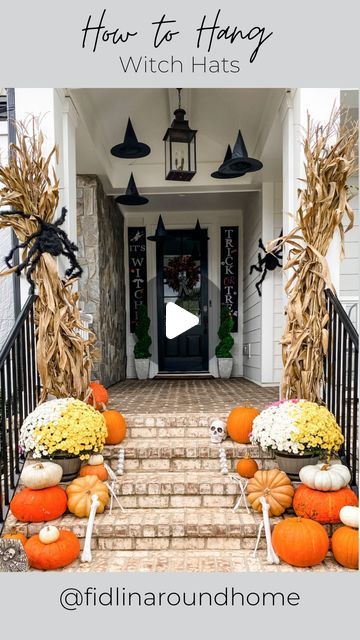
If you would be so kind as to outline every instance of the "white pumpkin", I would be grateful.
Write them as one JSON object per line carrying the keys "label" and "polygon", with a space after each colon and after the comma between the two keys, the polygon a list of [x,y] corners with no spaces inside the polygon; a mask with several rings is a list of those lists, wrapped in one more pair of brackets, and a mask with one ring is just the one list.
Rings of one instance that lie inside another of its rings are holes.
{"label": "white pumpkin", "polygon": [[41,529],[39,533],[39,537],[40,541],[44,544],[50,544],[55,542],[59,539],[60,535],[59,529],[53,525],[47,525]]}
{"label": "white pumpkin", "polygon": [[334,463],[328,464],[321,463],[314,465],[306,465],[300,470],[299,475],[301,482],[312,489],[323,491],[336,491],[346,486],[349,482],[351,477],[350,472],[346,466],[339,463]]}
{"label": "white pumpkin", "polygon": [[104,463],[104,459],[102,455],[100,454],[94,454],[90,456],[88,463],[89,465],[94,466],[100,465]]}
{"label": "white pumpkin", "polygon": [[359,507],[353,506],[345,506],[341,508],[339,516],[341,521],[344,525],[358,529],[359,527],[360,514]]}
{"label": "white pumpkin", "polygon": [[37,490],[47,488],[58,485],[60,483],[63,473],[62,467],[55,463],[48,461],[37,462],[37,463],[25,466],[21,478],[24,485],[29,488]]}

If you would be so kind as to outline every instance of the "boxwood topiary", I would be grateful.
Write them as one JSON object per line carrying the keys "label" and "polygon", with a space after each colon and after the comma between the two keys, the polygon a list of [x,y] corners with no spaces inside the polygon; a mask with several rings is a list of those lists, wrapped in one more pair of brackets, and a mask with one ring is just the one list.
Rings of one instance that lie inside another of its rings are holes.
{"label": "boxwood topiary", "polygon": [[220,326],[218,332],[219,342],[215,350],[215,353],[218,358],[231,358],[232,356],[231,351],[234,344],[234,340],[231,335],[231,331],[233,327],[234,323],[231,313],[230,309],[225,306],[221,306],[220,322]]}
{"label": "boxwood topiary", "polygon": [[137,338],[137,341],[134,347],[134,355],[135,359],[146,359],[151,357],[149,350],[152,341],[148,332],[150,324],[150,318],[148,317],[146,305],[140,305],[138,309],[138,317],[135,329],[135,334]]}

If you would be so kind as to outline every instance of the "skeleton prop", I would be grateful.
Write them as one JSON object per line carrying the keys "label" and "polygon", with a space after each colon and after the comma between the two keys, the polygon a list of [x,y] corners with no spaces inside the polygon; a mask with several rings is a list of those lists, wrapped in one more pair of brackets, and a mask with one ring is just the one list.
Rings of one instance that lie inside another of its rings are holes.
{"label": "skeleton prop", "polygon": [[81,562],[91,562],[92,560],[91,545],[92,535],[96,511],[100,504],[97,494],[93,494],[91,500],[91,507],[86,531],[84,547],[81,557]]}
{"label": "skeleton prop", "polygon": [[209,432],[211,443],[216,444],[221,444],[222,441],[226,439],[227,435],[226,423],[223,420],[217,419],[212,421],[209,428]]}
{"label": "skeleton prop", "polygon": [[118,456],[118,462],[117,469],[116,471],[118,475],[122,475],[124,472],[125,452],[126,451],[122,448],[120,448]]}
{"label": "skeleton prop", "polygon": [[111,468],[105,463],[104,465],[110,479],[111,483],[107,482],[105,483],[109,490],[110,494],[110,505],[109,512],[111,516],[113,506],[114,498],[123,513],[126,512],[125,511],[118,499],[116,495],[116,487],[118,483],[117,476]]}
{"label": "skeleton prop", "polygon": [[220,472],[224,475],[228,474],[228,467],[226,457],[226,452],[224,448],[220,446],[219,447],[219,456],[220,468]]}
{"label": "skeleton prop", "polygon": [[266,540],[267,548],[267,564],[279,564],[280,561],[274,550],[272,545],[271,534],[270,521],[268,511],[269,513],[269,506],[265,498],[261,496],[260,500],[262,507],[263,518],[259,526],[257,538],[255,548],[252,555],[256,557],[257,550],[258,548],[262,530],[264,527]]}
{"label": "skeleton prop", "polygon": [[232,474],[231,473],[230,478],[238,484],[240,491],[240,495],[233,508],[233,512],[237,511],[243,503],[247,513],[251,513],[250,512],[247,502],[246,495],[246,488],[248,483],[248,479],[243,479],[241,476]]}

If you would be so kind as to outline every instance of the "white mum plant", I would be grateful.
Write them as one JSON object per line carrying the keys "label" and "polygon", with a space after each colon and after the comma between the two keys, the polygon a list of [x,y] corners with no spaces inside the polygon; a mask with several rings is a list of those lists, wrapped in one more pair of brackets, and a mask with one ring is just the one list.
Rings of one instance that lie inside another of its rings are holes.
{"label": "white mum plant", "polygon": [[258,444],[264,451],[269,449],[296,454],[301,453],[303,448],[299,443],[293,439],[293,434],[299,432],[295,423],[299,413],[300,407],[297,408],[297,401],[289,401],[274,403],[265,409],[254,419],[250,439],[253,444]]}

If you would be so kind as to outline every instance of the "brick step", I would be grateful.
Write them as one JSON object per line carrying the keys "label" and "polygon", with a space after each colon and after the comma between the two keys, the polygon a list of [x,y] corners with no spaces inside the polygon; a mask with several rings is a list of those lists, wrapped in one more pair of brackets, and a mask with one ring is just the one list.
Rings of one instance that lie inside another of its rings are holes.
{"label": "brick step", "polygon": [[[112,515],[107,511],[96,516],[93,533],[94,538],[100,539],[145,538],[210,538],[214,537],[227,538],[238,538],[255,537],[260,519],[260,515],[254,512],[248,513],[243,509],[239,509],[235,514],[230,508],[206,508],[170,508],[165,510],[137,508],[133,510],[129,509],[122,513],[120,509],[113,510]],[[78,518],[70,514],[65,514],[60,518],[51,522],[56,526],[71,529],[80,539],[86,535],[87,518]],[[6,522],[6,532],[14,527],[23,532],[28,536],[39,532],[44,523],[20,523],[10,514]],[[274,523],[280,519],[273,518]]]}
{"label": "brick step", "polygon": [[[156,508],[165,509],[169,508],[222,507],[233,507],[239,495],[238,485],[229,476],[223,475],[218,472],[196,471],[192,472],[161,472],[157,473],[143,472],[130,472],[119,478],[119,482],[116,488],[116,492],[123,507],[132,509],[137,508]],[[116,501],[113,506],[117,508]]]}
{"label": "brick step", "polygon": [[[112,515],[107,511],[96,516],[93,533],[94,540],[107,540],[110,546],[114,544],[113,540],[124,539],[194,538],[222,538],[235,539],[254,538],[257,534],[258,526],[261,519],[260,514],[253,512],[247,513],[243,507],[234,513],[230,508],[203,508],[188,508],[150,509],[138,508],[133,510],[128,508],[124,513],[119,509],[113,510]],[[84,538],[87,524],[87,518],[78,518],[70,514],[66,514],[60,518],[50,522],[56,526],[72,530],[80,538]],[[5,532],[15,528],[29,536],[39,532],[45,523],[20,523],[10,514],[6,521]],[[325,525],[329,535],[339,525]],[[281,517],[271,519],[272,525],[280,521]],[[285,517],[291,517],[290,511]]]}
{"label": "brick step", "polygon": [[[130,472],[150,472],[148,473],[199,471],[219,473],[219,447],[210,443],[208,439],[202,441],[191,439],[171,440],[163,438],[159,440],[151,439],[139,442],[129,441],[113,446],[106,446],[102,452],[107,463],[114,471],[116,468],[120,449],[125,448],[125,479]],[[226,439],[223,444],[227,457],[229,472],[235,472],[237,460],[248,455],[256,460],[260,468],[266,469],[276,467],[275,459],[270,453],[262,451],[257,445],[242,445]],[[29,459],[25,464],[33,464],[33,460]]]}
{"label": "brick step", "polygon": [[[255,559],[252,555],[251,551],[246,549],[240,550],[209,549],[202,550],[193,549],[187,550],[176,549],[160,550],[157,554],[150,550],[128,550],[122,551],[117,549],[116,553],[110,550],[93,550],[91,563],[81,563],[80,559],[76,561],[61,571],[66,572],[122,572],[194,572],[198,573],[223,572],[234,573],[251,571],[292,572],[345,571],[342,567],[336,563],[331,554],[327,556],[322,564],[311,568],[299,569],[283,563],[279,565],[269,565],[266,560],[266,553],[264,549],[259,550]],[[241,587],[235,591],[242,591]]]}

